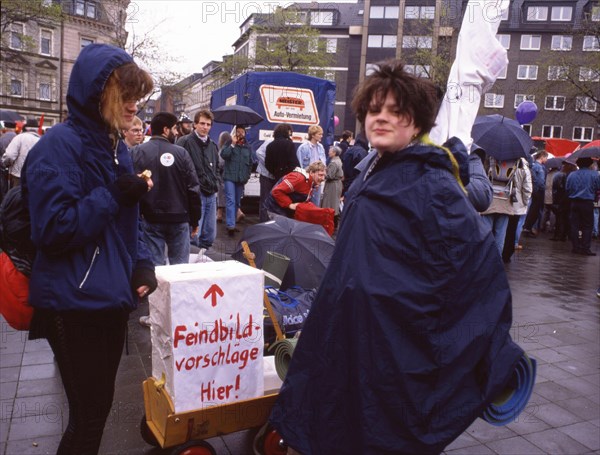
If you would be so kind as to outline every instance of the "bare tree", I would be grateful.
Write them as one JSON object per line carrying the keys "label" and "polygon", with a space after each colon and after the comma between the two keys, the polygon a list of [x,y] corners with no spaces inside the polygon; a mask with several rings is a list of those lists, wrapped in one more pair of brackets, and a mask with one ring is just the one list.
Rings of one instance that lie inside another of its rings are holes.
{"label": "bare tree", "polygon": [[3,0],[0,4],[0,9],[1,13],[0,18],[1,42],[4,49],[14,33],[20,41],[23,49],[28,49],[34,45],[33,38],[14,30],[13,25],[18,24],[24,24],[30,21],[43,22],[55,22],[60,20],[62,12],[61,6],[44,0]]}

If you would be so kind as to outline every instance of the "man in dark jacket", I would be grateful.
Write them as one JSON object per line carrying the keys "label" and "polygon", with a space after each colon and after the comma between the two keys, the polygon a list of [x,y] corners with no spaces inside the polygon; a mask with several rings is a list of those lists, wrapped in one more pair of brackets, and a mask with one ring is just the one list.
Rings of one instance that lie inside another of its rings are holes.
{"label": "man in dark jacket", "polygon": [[141,173],[147,169],[152,172],[153,190],[144,196],[141,201],[141,213],[145,220],[146,241],[151,251],[155,265],[165,265],[165,244],[168,249],[169,264],[189,263],[190,245],[190,226],[193,236],[197,233],[201,210],[201,203],[199,195],[199,182],[190,156],[182,147],[175,145],[177,117],[171,113],[158,112],[151,121],[152,137],[149,141],[132,149],[135,172]]}
{"label": "man in dark jacket", "polygon": [[361,132],[356,137],[354,145],[348,148],[341,157],[344,175],[343,188],[343,193],[344,195],[356,177],[360,173],[354,168],[358,163],[367,156],[369,145],[368,141],[365,135]]}
{"label": "man in dark jacket", "polygon": [[548,158],[548,152],[541,150],[535,156],[535,160],[531,168],[533,191],[530,206],[524,223],[523,232],[526,236],[533,237],[537,234],[534,231],[533,227],[540,217],[540,213],[543,207],[544,203],[546,172],[545,164]]}
{"label": "man in dark jacket", "polygon": [[202,210],[197,239],[194,235],[194,242],[200,248],[207,249],[211,247],[216,237],[218,178],[218,146],[208,135],[212,126],[213,114],[207,110],[201,110],[194,115],[194,131],[178,140],[176,144],[187,150],[192,160],[200,185],[200,196],[202,204]]}
{"label": "man in dark jacket", "polygon": [[[573,247],[572,253],[590,256],[596,256],[596,253],[591,250],[591,241],[593,226],[593,204],[596,196],[596,192],[600,190],[600,176],[597,170],[589,168],[594,164],[592,158],[580,158],[575,162],[579,168],[578,170],[569,174],[566,181],[566,189],[570,202],[570,230],[571,240]],[[581,239],[578,237],[581,230]]]}

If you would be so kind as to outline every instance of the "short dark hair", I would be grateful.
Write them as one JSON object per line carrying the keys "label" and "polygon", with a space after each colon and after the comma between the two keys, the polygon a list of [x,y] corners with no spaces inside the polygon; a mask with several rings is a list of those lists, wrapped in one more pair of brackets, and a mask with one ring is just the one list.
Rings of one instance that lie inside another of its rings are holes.
{"label": "short dark hair", "polygon": [[291,125],[284,123],[280,123],[282,124],[279,124],[275,127],[273,137],[276,138],[283,138],[287,139],[290,138],[291,134],[293,131]]}
{"label": "short dark hair", "polygon": [[348,130],[345,130],[342,134],[342,140],[346,140],[352,137],[353,137],[353,132]]}
{"label": "short dark hair", "polygon": [[376,69],[357,86],[351,105],[356,114],[359,121],[363,125],[368,112],[382,107],[389,92],[395,99],[398,110],[409,117],[422,134],[427,133],[434,127],[438,109],[438,97],[435,85],[427,79],[417,77],[405,71],[401,62],[397,60],[389,60],[378,64]]}
{"label": "short dark hair", "polygon": [[201,117],[209,118],[212,121],[214,121],[214,116],[211,111],[207,110],[200,110],[195,114],[194,119],[194,123],[198,123]]}
{"label": "short dark hair", "polygon": [[167,112],[159,112],[155,114],[151,121],[151,126],[152,134],[156,136],[163,134],[163,130],[165,127],[170,129],[177,123],[178,119],[174,114]]}

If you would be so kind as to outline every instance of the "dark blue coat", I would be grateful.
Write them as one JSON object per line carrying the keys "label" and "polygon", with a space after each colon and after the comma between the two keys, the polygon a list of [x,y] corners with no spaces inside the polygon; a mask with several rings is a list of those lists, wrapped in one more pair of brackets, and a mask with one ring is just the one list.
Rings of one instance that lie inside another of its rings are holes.
{"label": "dark blue coat", "polygon": [[33,307],[57,310],[98,310],[111,308],[134,309],[137,301],[130,283],[133,266],[152,268],[149,253],[139,237],[138,207],[127,208],[118,204],[107,188],[120,174],[133,173],[131,157],[125,144],[121,141],[113,148],[108,130],[100,114],[100,96],[106,81],[114,69],[133,60],[128,54],[113,46],[92,44],[83,49],[72,70],[67,94],[68,120],[51,128],[29,152],[23,184],[30,208],[32,240],[37,249],[30,282],[30,302]]}
{"label": "dark blue coat", "polygon": [[438,453],[468,427],[503,387],[523,352],[510,338],[511,314],[511,292],[491,231],[484,226],[458,182],[458,170],[443,149],[421,144],[393,154],[384,154],[366,180],[358,178],[344,209],[344,219],[337,238],[334,253],[293,356],[290,368],[271,416],[271,422],[289,444],[304,455]]}

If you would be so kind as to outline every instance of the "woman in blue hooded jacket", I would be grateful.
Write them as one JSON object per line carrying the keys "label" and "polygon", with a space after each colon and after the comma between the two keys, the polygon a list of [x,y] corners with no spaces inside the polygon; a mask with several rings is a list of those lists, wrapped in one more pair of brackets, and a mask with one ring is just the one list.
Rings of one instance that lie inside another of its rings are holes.
{"label": "woman in blue hooded jacket", "polygon": [[58,450],[58,454],[96,454],[113,399],[115,378],[125,339],[128,315],[136,307],[138,300],[157,288],[151,257],[140,237],[138,201],[151,187],[151,183],[134,174],[130,155],[118,132],[131,127],[137,110],[137,101],[151,91],[153,84],[150,75],[139,68],[127,53],[113,46],[92,44],[82,50],[72,70],[67,97],[69,116],[67,121],[50,129],[30,152],[25,167],[23,187],[31,218],[31,237],[36,250],[30,281],[30,303],[34,308],[29,339],[47,338],[56,358],[69,404],[69,421]]}

